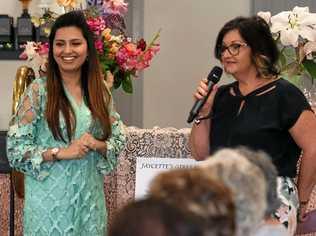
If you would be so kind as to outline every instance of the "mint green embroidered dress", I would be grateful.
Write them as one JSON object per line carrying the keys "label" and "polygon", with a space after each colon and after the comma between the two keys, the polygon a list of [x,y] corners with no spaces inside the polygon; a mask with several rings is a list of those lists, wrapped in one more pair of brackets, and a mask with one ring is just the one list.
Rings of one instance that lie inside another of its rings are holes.
{"label": "mint green embroidered dress", "polygon": [[[43,162],[41,153],[52,147],[65,147],[69,145],[54,139],[44,116],[46,103],[46,79],[42,78],[34,81],[28,88],[21,100],[17,110],[17,114],[13,117],[9,128],[7,140],[7,152],[9,161],[12,167],[25,173],[25,196],[24,219],[24,235],[44,236],[49,235],[55,236],[62,235],[85,236],[89,235],[102,236],[106,234],[107,218],[103,186],[104,182],[104,175],[114,169],[117,163],[117,156],[124,146],[125,140],[123,125],[118,114],[110,109],[110,114],[115,120],[112,124],[112,135],[107,141],[107,154],[103,156],[95,151],[91,151],[81,160],[63,160],[56,162]],[[90,111],[83,101],[79,106],[66,90],[67,96],[74,110],[76,117],[75,139],[79,138],[83,133],[88,132],[97,138],[102,134],[97,122],[92,122]],[[66,128],[64,120],[60,118],[61,130],[66,138]]]}

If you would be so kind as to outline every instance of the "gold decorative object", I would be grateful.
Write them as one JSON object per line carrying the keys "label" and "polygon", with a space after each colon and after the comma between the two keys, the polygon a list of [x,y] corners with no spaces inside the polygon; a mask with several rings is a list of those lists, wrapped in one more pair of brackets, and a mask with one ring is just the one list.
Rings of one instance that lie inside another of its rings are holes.
{"label": "gold decorative object", "polygon": [[22,4],[22,8],[23,12],[22,14],[23,16],[27,16],[29,17],[28,9],[29,5],[32,0],[19,0]]}
{"label": "gold decorative object", "polygon": [[[16,77],[14,82],[13,93],[12,114],[16,114],[18,104],[21,97],[24,92],[30,83],[35,79],[35,75],[33,69],[26,66],[22,66],[17,69]],[[24,174],[15,170],[11,171],[11,176],[13,183],[14,188],[16,193],[19,198],[24,198]]]}
{"label": "gold decorative object", "polygon": [[16,77],[14,82],[13,91],[13,97],[12,110],[12,114],[15,114],[16,112],[17,106],[20,99],[25,90],[35,77],[34,71],[30,68],[26,66],[22,66],[17,69]]}

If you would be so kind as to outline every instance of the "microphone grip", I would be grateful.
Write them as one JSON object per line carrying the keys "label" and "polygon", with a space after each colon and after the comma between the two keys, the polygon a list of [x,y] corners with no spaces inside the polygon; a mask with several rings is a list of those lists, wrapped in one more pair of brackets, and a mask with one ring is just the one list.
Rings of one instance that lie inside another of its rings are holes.
{"label": "microphone grip", "polygon": [[190,123],[195,119],[199,112],[201,108],[204,104],[206,100],[206,96],[205,98],[198,100],[195,104],[195,105],[190,112],[189,115],[187,122]]}
{"label": "microphone grip", "polygon": [[208,86],[208,91],[207,95],[203,98],[197,101],[196,102],[190,112],[188,117],[187,122],[190,123],[194,120],[199,113],[201,109],[204,105],[210,94],[213,88],[214,84],[212,81],[209,81]]}

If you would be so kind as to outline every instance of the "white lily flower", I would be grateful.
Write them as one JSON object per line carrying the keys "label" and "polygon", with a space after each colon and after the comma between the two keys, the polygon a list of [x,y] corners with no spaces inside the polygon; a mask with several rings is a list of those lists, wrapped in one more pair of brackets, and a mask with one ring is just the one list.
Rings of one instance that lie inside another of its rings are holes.
{"label": "white lily flower", "polygon": [[34,42],[32,42],[28,41],[25,46],[25,48],[24,53],[26,54],[29,59],[29,60],[33,59],[36,54]]}
{"label": "white lily flower", "polygon": [[271,16],[271,12],[267,11],[266,12],[262,11],[261,11],[257,13],[257,15],[265,20],[268,25],[270,22]]}
{"label": "white lily flower", "polygon": [[294,7],[293,11],[284,11],[276,15],[271,17],[271,24],[272,22],[271,31],[272,33],[276,33],[280,32],[280,40],[283,45],[287,46],[291,45],[297,48],[299,36],[310,41],[316,41],[316,14],[312,13],[309,13],[309,7]]}
{"label": "white lily flower", "polygon": [[312,53],[315,52],[316,52],[316,42],[307,42],[304,46],[304,48],[303,49],[307,59],[310,60],[314,59],[313,58]]}

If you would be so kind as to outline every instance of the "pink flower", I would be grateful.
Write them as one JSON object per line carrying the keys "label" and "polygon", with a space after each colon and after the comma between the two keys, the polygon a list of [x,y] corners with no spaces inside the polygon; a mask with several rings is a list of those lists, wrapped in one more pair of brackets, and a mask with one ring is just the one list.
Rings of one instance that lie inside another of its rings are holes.
{"label": "pink flower", "polygon": [[128,3],[125,3],[124,0],[104,0],[104,6],[109,14],[116,14],[123,15],[127,12],[128,8],[127,9]]}
{"label": "pink flower", "polygon": [[97,17],[95,18],[91,18],[87,19],[87,23],[89,27],[89,28],[93,33],[94,31],[94,34],[98,36],[102,34],[100,33],[106,28],[105,23],[102,17]]}
{"label": "pink flower", "polygon": [[103,54],[103,44],[102,40],[98,39],[96,39],[94,45],[95,43],[95,47],[97,51],[99,54]]}
{"label": "pink flower", "polygon": [[[149,67],[151,61],[153,57],[159,50],[160,49],[158,44],[152,44],[149,48],[144,51],[137,47],[137,45],[131,42],[125,42],[121,48],[118,51],[116,55],[116,61],[119,65],[124,71],[130,71],[134,74],[138,71],[142,70],[148,67]],[[146,43],[142,42],[143,46]]]}
{"label": "pink flower", "polygon": [[45,43],[40,43],[38,46],[38,54],[41,55],[48,55],[49,49],[49,45],[46,41]]}
{"label": "pink flower", "polygon": [[19,58],[23,60],[27,60],[28,58],[27,54],[25,53],[27,52],[22,52],[19,56]]}
{"label": "pink flower", "polygon": [[137,70],[142,70],[150,66],[150,63],[153,57],[160,49],[159,45],[157,44],[155,45],[154,45],[149,48],[144,52],[142,54],[139,59],[139,61],[137,65]]}

